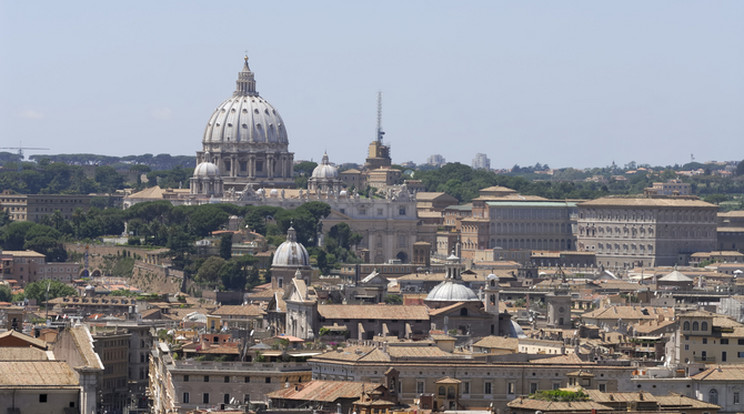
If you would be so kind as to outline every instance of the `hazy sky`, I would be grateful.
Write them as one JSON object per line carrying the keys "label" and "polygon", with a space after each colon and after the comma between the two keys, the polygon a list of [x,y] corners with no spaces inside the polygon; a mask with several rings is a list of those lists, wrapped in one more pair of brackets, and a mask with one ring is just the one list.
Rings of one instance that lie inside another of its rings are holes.
{"label": "hazy sky", "polygon": [[692,153],[697,161],[744,159],[744,1],[420,1],[201,1],[0,1],[0,146],[26,145],[51,148],[45,153],[156,154],[193,155],[201,146],[202,133],[214,108],[231,95],[246,50],[261,94],[278,110],[285,122],[295,159],[320,159],[325,149],[333,162],[364,162],[368,143],[375,138],[377,90],[383,90],[383,125],[394,162],[413,161],[421,164],[434,152],[469,165],[476,152],[487,153],[494,169],[545,162],[553,167],[622,165],[630,161],[660,165],[688,162]]}

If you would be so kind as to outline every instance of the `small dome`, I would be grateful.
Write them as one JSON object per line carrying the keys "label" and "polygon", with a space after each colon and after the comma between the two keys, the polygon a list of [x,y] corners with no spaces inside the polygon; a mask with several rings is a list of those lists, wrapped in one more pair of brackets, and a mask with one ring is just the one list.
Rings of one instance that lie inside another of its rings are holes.
{"label": "small dome", "polygon": [[272,266],[295,266],[300,267],[309,266],[309,255],[306,249],[301,243],[297,242],[295,229],[290,227],[287,233],[287,237],[286,241],[279,245],[274,254]]}
{"label": "small dome", "polygon": [[490,273],[486,278],[487,281],[494,280],[497,284],[499,281],[499,277],[493,273]]}
{"label": "small dome", "polygon": [[193,174],[194,177],[199,177],[203,178],[210,177],[219,177],[220,173],[219,169],[214,163],[208,162],[200,162],[196,167]]}
{"label": "small dome", "polygon": [[454,302],[479,301],[479,299],[473,290],[461,284],[451,280],[447,280],[439,284],[432,289],[426,297],[425,301],[440,302]]}
{"label": "small dome", "polygon": [[329,159],[327,153],[325,153],[320,164],[314,169],[312,173],[312,177],[318,179],[327,179],[334,178],[334,179],[338,177],[338,169],[329,163]]}

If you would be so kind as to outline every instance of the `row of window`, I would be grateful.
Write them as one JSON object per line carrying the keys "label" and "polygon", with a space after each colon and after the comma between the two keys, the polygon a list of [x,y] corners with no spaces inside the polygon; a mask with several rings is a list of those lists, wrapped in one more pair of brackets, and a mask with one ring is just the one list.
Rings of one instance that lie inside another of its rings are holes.
{"label": "row of window", "polygon": [[[189,375],[184,375],[183,378],[183,382],[190,382],[191,379]],[[231,376],[224,376],[223,379],[224,382],[227,383],[231,382]],[[251,377],[247,376],[246,375],[243,379],[244,383],[250,383],[251,381]],[[205,375],[201,378],[203,378],[203,382],[210,382],[210,377],[209,375]],[[268,376],[264,378],[264,382],[267,383],[271,383],[273,378]],[[238,378],[240,377],[235,377]]]}
{"label": "row of window", "polygon": [[692,322],[692,325],[689,321],[685,321],[683,324],[683,330],[689,331],[692,326],[692,331],[707,331],[708,329],[708,323],[705,321],[699,324],[698,321],[696,321]]}
{"label": "row of window", "polygon": [[[190,392],[184,392],[182,396],[182,403],[186,404],[190,403]],[[210,393],[202,393],[202,404],[210,404]],[[223,404],[229,404],[233,403],[233,402],[229,393],[225,393],[223,396]],[[250,394],[244,394],[242,403],[250,403]]]}

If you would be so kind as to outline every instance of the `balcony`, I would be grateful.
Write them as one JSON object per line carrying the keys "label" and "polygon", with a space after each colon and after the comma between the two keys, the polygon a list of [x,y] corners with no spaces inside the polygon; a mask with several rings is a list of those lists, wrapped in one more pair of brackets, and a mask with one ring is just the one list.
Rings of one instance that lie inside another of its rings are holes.
{"label": "balcony", "polygon": [[711,363],[716,363],[716,358],[713,356],[701,356],[695,355],[693,358],[694,362]]}

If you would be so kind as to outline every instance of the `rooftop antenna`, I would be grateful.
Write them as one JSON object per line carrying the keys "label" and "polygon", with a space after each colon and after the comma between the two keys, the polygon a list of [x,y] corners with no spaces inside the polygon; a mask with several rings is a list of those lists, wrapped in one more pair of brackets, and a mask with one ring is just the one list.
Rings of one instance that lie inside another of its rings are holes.
{"label": "rooftop antenna", "polygon": [[20,171],[22,168],[22,163],[25,159],[23,150],[48,150],[51,148],[41,147],[33,147],[23,146],[22,142],[19,142],[19,146],[15,147],[0,147],[0,150],[4,149],[8,149],[17,150],[18,158],[19,158],[18,163],[18,170]]}
{"label": "rooftop antenna", "polygon": [[382,144],[382,138],[385,133],[382,128],[381,124],[382,114],[382,92],[378,90],[377,105],[377,139],[378,143]]}

